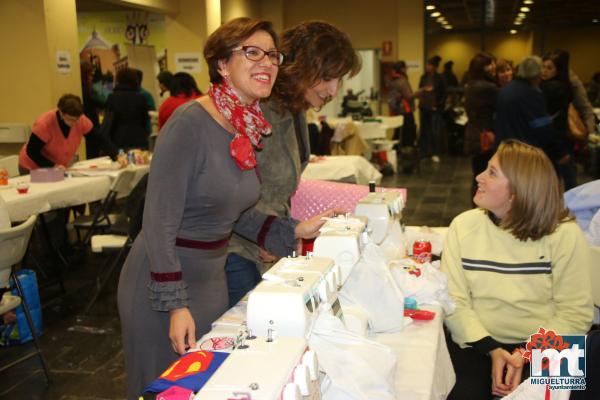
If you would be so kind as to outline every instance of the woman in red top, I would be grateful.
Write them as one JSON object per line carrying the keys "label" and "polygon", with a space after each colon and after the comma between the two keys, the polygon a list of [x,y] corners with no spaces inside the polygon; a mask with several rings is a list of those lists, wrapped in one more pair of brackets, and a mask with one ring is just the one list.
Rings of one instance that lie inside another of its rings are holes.
{"label": "woman in red top", "polygon": [[19,156],[19,169],[21,174],[27,174],[29,170],[44,167],[57,167],[64,168],[68,166],[77,150],[83,136],[88,134],[96,138],[105,152],[116,160],[117,150],[114,145],[95,131],[92,123],[83,113],[83,106],[80,98],[72,94],[64,94],[59,100],[57,108],[43,113],[34,123],[31,135],[28,141],[21,149]]}
{"label": "woman in red top", "polygon": [[159,130],[163,127],[174,111],[181,105],[189,101],[199,97],[203,94],[197,87],[195,80],[190,74],[184,72],[180,72],[173,75],[172,83],[170,88],[171,96],[166,99],[159,108],[158,121]]}

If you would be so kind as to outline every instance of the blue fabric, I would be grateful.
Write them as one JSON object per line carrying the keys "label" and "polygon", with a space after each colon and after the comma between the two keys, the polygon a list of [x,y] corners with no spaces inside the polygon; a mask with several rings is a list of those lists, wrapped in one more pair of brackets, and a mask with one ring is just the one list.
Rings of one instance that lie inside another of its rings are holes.
{"label": "blue fabric", "polygon": [[[23,296],[30,312],[36,334],[40,335],[43,327],[42,312],[35,271],[27,269],[22,269],[17,272],[17,277],[23,291]],[[22,304],[15,310],[16,318],[16,322],[14,325],[2,326],[1,332],[0,345],[6,345],[21,344],[33,340],[33,339]],[[19,295],[14,283],[11,278],[12,295]]]}
{"label": "blue fabric", "polygon": [[252,261],[231,252],[228,256],[225,268],[227,279],[229,299],[229,306],[232,307],[236,304],[251,290],[262,280],[262,278],[258,271],[256,264]]}
{"label": "blue fabric", "polygon": [[576,187],[564,193],[565,204],[575,216],[578,224],[584,232],[587,238],[589,243],[596,246],[600,245],[600,180],[596,180]]}
{"label": "blue fabric", "polygon": [[[229,355],[228,353],[204,351],[194,351],[183,355],[166,369],[164,373],[147,387],[143,393],[159,393],[173,386],[177,386],[189,389],[195,392],[199,391],[216,371]],[[207,354],[212,354],[212,359],[205,363],[205,357],[201,357]],[[188,370],[196,368],[199,372],[191,372]],[[180,375],[184,376],[177,378]]]}

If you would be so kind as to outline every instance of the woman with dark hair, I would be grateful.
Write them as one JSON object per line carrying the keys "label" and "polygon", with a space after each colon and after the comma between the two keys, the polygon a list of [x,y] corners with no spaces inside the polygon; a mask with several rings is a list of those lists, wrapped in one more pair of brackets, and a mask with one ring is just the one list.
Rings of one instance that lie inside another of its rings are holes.
{"label": "woman with dark hair", "polygon": [[556,168],[559,176],[563,180],[564,189],[568,190],[576,186],[576,167],[574,159],[574,141],[569,137],[568,114],[569,105],[573,99],[573,92],[571,83],[569,77],[569,53],[563,50],[558,49],[548,53],[543,57],[542,80],[540,87],[544,95],[547,111],[552,119],[552,125],[559,139],[560,147],[568,150],[568,153],[561,157],[557,162]]}
{"label": "woman with dark hair", "polygon": [[500,88],[506,86],[513,78],[513,65],[511,61],[504,59],[498,59],[496,66],[496,80]]}
{"label": "woman with dark hair", "polygon": [[164,70],[159,73],[156,78],[158,80],[160,92],[160,96],[163,97],[165,93],[169,93],[170,96],[170,94],[172,83],[173,78],[173,74],[169,71]]}
{"label": "woman with dark hair", "polygon": [[135,148],[148,149],[148,138],[150,134],[150,128],[147,102],[143,94],[139,92],[140,85],[138,75],[134,69],[125,68],[118,71],[116,77],[116,85],[113,92],[107,99],[105,117],[101,130],[103,134],[108,136],[118,147],[124,149]]}
{"label": "woman with dark hair", "polygon": [[472,157],[472,169],[473,173],[472,194],[474,194],[476,186],[475,177],[485,169],[493,153],[494,135],[493,131],[494,115],[499,90],[495,80],[496,67],[495,62],[495,57],[487,53],[477,53],[470,62],[468,73],[469,78],[465,91],[465,105],[468,121],[465,131],[465,137],[464,148],[465,154]]}
{"label": "woman with dark hair", "polygon": [[93,137],[105,152],[115,161],[117,154],[117,149],[110,141],[98,134],[89,118],[83,115],[84,108],[81,100],[78,96],[71,94],[64,94],[59,100],[56,108],[42,114],[33,124],[32,131],[27,143],[22,146],[19,156],[19,169],[21,174],[27,174],[30,170],[45,167],[59,167],[64,169],[70,165],[83,136]]}
{"label": "woman with dark hair", "polygon": [[[265,138],[264,147],[257,155],[262,182],[260,199],[257,208],[284,217],[290,216],[289,200],[300,182],[300,176],[308,161],[310,153],[306,112],[310,108],[320,109],[336,95],[340,86],[342,77],[356,75],[360,69],[360,61],[348,36],[333,25],[318,21],[308,21],[286,30],[282,35],[280,48],[287,58],[281,67],[270,100],[261,106],[266,118],[273,126],[273,135]],[[227,273],[230,305],[234,305],[260,281],[264,262],[274,261],[275,257],[267,253],[265,249],[239,236],[233,236],[231,243],[226,268]]]}
{"label": "woman with dark hair", "polygon": [[197,87],[195,80],[190,74],[183,72],[178,72],[172,76],[169,89],[171,94],[162,104],[159,109],[158,118],[158,123],[159,129],[162,128],[174,111],[181,105],[202,95],[201,91]]}
{"label": "woman with dark hair", "polygon": [[263,214],[251,207],[258,201],[260,189],[255,150],[260,147],[261,136],[271,134],[271,126],[263,117],[258,101],[269,96],[284,56],[277,48],[277,37],[270,22],[239,17],[222,25],[207,39],[204,50],[211,82],[208,95],[179,107],[164,127],[156,146],[149,175],[142,228],[134,243],[122,270],[118,291],[118,304],[122,327],[128,399],[137,399],[144,388],[181,354],[197,344],[195,340],[210,330],[211,323],[228,309],[227,286],[224,268],[229,238],[233,230],[280,256],[290,254],[296,247],[296,239],[314,237],[323,222],[316,218],[298,224],[290,219]]}
{"label": "woman with dark hair", "polygon": [[[409,158],[410,153],[415,144],[417,137],[417,131],[414,117],[415,103],[414,99],[420,96],[423,91],[432,91],[432,86],[424,87],[419,89],[414,93],[407,75],[407,67],[405,61],[399,61],[394,63],[390,81],[388,85],[389,89],[388,96],[388,104],[391,115],[403,115],[403,126],[395,129],[393,140],[397,138],[400,142],[399,148],[402,150],[402,157]],[[410,172],[412,166],[407,166],[403,168],[405,172]]]}
{"label": "woman with dark hair", "polygon": [[464,212],[455,218],[449,228],[442,257],[441,268],[448,277],[448,291],[456,306],[455,312],[445,317],[445,324],[451,337],[445,338],[456,375],[456,383],[447,399],[488,400],[497,396],[505,396],[517,387],[529,370],[523,368],[524,360],[522,354],[525,342],[542,327],[559,335],[586,334],[594,317],[590,281],[591,261],[589,247],[583,234],[564,204],[562,193],[552,163],[541,149],[515,140],[509,140],[501,143],[486,170],[477,176],[478,188],[473,200],[479,208]]}
{"label": "woman with dark hair", "polygon": [[442,57],[435,55],[427,60],[425,68],[425,72],[421,77],[419,83],[419,89],[431,88],[431,90],[425,91],[421,97],[419,102],[420,122],[420,134],[418,140],[420,151],[420,157],[431,157],[432,162],[439,163],[440,161],[441,134],[443,123],[442,114],[446,105],[447,92],[443,77],[437,71]]}

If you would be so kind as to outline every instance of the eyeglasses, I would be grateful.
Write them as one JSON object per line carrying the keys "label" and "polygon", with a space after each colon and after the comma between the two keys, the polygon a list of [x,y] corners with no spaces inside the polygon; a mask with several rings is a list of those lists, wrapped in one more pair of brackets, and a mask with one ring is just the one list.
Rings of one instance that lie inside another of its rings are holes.
{"label": "eyeglasses", "polygon": [[262,60],[266,55],[273,65],[279,66],[283,63],[284,59],[284,54],[280,52],[275,50],[271,51],[265,51],[258,47],[254,46],[240,46],[242,47],[233,48],[231,52],[239,51],[243,51],[244,55],[248,60],[257,62]]}

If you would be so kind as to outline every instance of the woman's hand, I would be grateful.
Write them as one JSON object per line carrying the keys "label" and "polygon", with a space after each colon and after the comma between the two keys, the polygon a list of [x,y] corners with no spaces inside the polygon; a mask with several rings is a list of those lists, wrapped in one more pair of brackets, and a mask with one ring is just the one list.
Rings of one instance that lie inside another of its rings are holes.
{"label": "woman's hand", "polygon": [[270,263],[274,262],[278,260],[278,257],[274,255],[266,250],[262,248],[259,248],[259,257],[262,261],[266,263]]}
{"label": "woman's hand", "polygon": [[295,238],[309,239],[314,238],[318,235],[320,227],[326,222],[321,218],[329,218],[335,215],[344,213],[344,210],[338,209],[329,209],[323,213],[316,215],[305,221],[300,222],[295,229]]}
{"label": "woman's hand", "polygon": [[119,170],[128,166],[128,160],[126,155],[122,154],[117,157],[117,161],[119,165]]}
{"label": "woman's hand", "polygon": [[520,352],[515,352],[511,356],[515,362],[520,364],[520,367],[516,368],[515,369],[514,364],[510,363],[507,366],[507,371],[504,379],[504,383],[509,386],[509,393],[516,389],[520,383],[522,378],[522,374],[524,365],[524,361],[522,356]]}
{"label": "woman's hand", "polygon": [[519,352],[512,355],[507,351],[501,348],[496,348],[489,353],[492,361],[492,394],[498,396],[503,396],[507,395],[515,389],[519,385],[522,373],[523,365],[523,359]]}
{"label": "woman's hand", "polygon": [[195,324],[192,316],[188,308],[185,307],[176,309],[170,310],[170,320],[169,337],[174,351],[182,355],[187,349],[196,347],[195,328]]}

